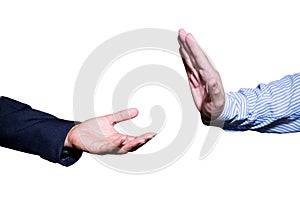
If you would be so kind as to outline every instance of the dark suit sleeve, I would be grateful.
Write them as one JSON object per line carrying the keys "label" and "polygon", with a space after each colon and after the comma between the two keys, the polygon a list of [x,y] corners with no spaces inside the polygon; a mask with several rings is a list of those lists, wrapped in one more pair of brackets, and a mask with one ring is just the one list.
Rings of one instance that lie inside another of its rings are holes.
{"label": "dark suit sleeve", "polygon": [[66,149],[63,147],[66,136],[70,129],[74,126],[74,122],[60,119],[52,115],[33,109],[28,105],[19,102],[6,97],[0,97],[0,146],[16,150],[41,156],[43,158],[49,161],[59,163],[65,166],[69,166],[75,163],[82,155],[82,151],[74,149]]}

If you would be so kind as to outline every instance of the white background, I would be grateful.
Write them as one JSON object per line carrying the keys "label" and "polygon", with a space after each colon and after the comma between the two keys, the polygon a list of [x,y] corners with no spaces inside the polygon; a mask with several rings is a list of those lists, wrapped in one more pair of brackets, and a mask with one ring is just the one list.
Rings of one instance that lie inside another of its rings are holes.
{"label": "white background", "polygon": [[[186,1],[112,1],[52,1],[46,4],[39,1],[0,1],[0,94],[27,103],[33,107],[53,114],[61,118],[73,119],[73,91],[76,78],[82,64],[89,54],[100,44],[115,35],[138,28],[162,28],[176,31],[182,27],[192,33],[214,62],[221,74],[226,91],[234,91],[242,87],[254,87],[259,83],[265,83],[299,71],[300,61],[299,57],[300,35],[299,21],[300,15],[298,2],[293,0],[271,1],[256,0],[248,1],[235,0]],[[76,164],[68,168],[48,162],[36,156],[1,148],[0,183],[1,199],[126,199],[266,199],[299,199],[300,161],[300,134],[277,135],[273,134],[260,134],[255,132],[233,133],[223,133],[214,151],[205,160],[197,160],[207,127],[201,125],[197,137],[191,147],[179,161],[164,170],[155,173],[143,175],[130,175],[116,172],[100,164],[86,153]],[[147,113],[141,113],[141,118],[146,118]],[[108,114],[99,110],[98,114]],[[153,140],[152,145],[158,140]]]}

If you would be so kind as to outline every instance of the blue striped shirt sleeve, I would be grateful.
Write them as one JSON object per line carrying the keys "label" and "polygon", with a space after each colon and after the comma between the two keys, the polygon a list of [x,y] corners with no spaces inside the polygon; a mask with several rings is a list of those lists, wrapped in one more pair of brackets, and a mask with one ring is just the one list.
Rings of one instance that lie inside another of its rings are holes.
{"label": "blue striped shirt sleeve", "polygon": [[225,106],[223,112],[215,122],[212,122],[212,125],[217,124],[226,130],[238,130],[236,131],[254,130],[259,132],[276,133],[281,133],[300,132],[300,73],[286,76],[280,80],[272,82],[268,84],[260,84],[255,88],[240,89],[238,92],[231,92],[226,94]]}

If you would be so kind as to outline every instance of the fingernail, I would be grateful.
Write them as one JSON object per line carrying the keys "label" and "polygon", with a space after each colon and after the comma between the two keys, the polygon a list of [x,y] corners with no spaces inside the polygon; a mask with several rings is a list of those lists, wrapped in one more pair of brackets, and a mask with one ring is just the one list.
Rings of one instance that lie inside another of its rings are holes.
{"label": "fingernail", "polygon": [[152,138],[156,136],[156,134],[151,134],[153,135],[149,135],[148,138]]}
{"label": "fingernail", "polygon": [[132,108],[130,111],[130,116],[133,117],[138,115],[138,110],[136,108]]}
{"label": "fingernail", "polygon": [[145,140],[143,139],[141,140],[139,140],[139,144],[141,144],[145,143]]}

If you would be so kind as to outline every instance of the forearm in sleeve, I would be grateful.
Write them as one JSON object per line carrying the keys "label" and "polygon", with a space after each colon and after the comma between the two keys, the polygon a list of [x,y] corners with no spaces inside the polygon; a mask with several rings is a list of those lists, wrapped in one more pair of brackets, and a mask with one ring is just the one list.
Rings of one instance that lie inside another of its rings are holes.
{"label": "forearm in sleeve", "polygon": [[0,146],[24,152],[38,155],[45,159],[52,162],[56,162],[66,166],[72,165],[74,163],[81,157],[82,152],[75,149],[67,149],[63,148],[65,139],[70,129],[74,126],[74,122],[61,119],[47,113],[32,109],[30,106],[6,97],[0,97]]}
{"label": "forearm in sleeve", "polygon": [[253,89],[241,89],[237,92],[231,92],[226,94],[225,108],[224,108],[223,112],[215,122],[212,122],[212,125],[216,124],[226,130],[237,130],[241,131],[250,130],[255,130],[261,132],[290,133],[288,132],[300,132],[300,73],[286,76],[280,80],[272,82],[268,84],[261,84]]}

